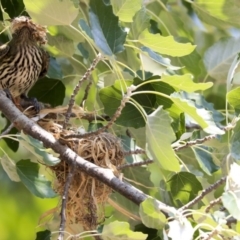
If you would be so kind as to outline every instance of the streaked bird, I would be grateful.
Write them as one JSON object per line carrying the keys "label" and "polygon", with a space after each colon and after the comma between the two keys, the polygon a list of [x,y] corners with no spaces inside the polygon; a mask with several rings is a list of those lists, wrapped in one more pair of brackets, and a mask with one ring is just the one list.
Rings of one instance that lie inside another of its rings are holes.
{"label": "streaked bird", "polygon": [[36,111],[39,111],[36,99],[33,98],[31,99],[27,97],[27,93],[39,78],[45,76],[47,72],[49,63],[49,55],[41,46],[46,43],[46,28],[32,22],[32,20],[25,16],[21,16],[10,20],[11,24],[12,39],[7,43],[1,46],[0,47],[0,89],[3,89],[10,93],[11,97],[14,99],[20,98],[21,100],[28,101],[34,105]]}

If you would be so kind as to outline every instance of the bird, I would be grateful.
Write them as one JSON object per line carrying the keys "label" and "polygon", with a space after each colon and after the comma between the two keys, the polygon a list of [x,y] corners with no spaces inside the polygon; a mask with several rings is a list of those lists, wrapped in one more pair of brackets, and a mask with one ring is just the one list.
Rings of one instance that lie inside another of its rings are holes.
{"label": "bird", "polygon": [[8,42],[0,46],[0,89],[5,90],[11,99],[20,99],[20,102],[24,105],[31,105],[35,108],[36,112],[40,111],[37,99],[35,98],[28,98],[26,95],[39,78],[43,77],[47,74],[50,58],[49,54],[41,47],[47,42],[46,33],[46,28],[33,22],[29,17],[21,16],[10,20],[10,29],[12,33],[12,39]]}

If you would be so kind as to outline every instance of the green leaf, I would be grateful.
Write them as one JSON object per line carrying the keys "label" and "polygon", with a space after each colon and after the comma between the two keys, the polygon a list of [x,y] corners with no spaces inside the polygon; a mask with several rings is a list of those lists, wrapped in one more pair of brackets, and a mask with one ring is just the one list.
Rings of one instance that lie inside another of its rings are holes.
{"label": "green leaf", "polygon": [[52,198],[57,196],[56,194],[51,187],[51,182],[46,180],[44,176],[39,174],[39,165],[35,163],[30,162],[30,160],[22,160],[18,162],[17,162],[16,166],[17,168],[17,172],[21,181],[27,188],[31,193],[38,197],[43,198]]}
{"label": "green leaf", "polygon": [[147,235],[139,232],[132,232],[134,231],[130,230],[130,226],[129,223],[125,222],[123,222],[115,221],[107,225],[104,225],[101,237],[102,235],[103,240],[124,240],[128,239],[135,240],[145,240],[147,237]]}
{"label": "green leaf", "polygon": [[133,19],[133,21],[130,26],[130,29],[129,36],[134,39],[138,39],[138,38],[142,31],[148,27],[149,26],[149,22],[151,18],[150,17],[147,12],[146,8],[142,8],[141,10],[137,12]]}
{"label": "green leaf", "polygon": [[13,181],[18,182],[20,181],[20,179],[17,173],[16,166],[15,162],[10,158],[9,157],[8,155],[5,155],[1,157],[0,161],[4,170],[7,174],[9,178]]}
{"label": "green leaf", "polygon": [[39,79],[37,82],[30,91],[28,96],[35,97],[41,102],[46,103],[52,104],[50,105],[53,107],[61,105],[62,105],[65,95],[65,87],[63,83],[59,80],[55,79],[51,79],[44,77],[46,78]]}
{"label": "green leaf", "polygon": [[[3,137],[3,139],[6,143],[7,145],[12,151],[17,152],[17,151],[19,147],[19,141],[8,138]],[[19,132],[16,128],[12,128],[10,132],[7,134],[17,134]],[[3,128],[2,132],[7,129],[10,124],[10,122],[8,122],[8,123],[4,129]]]}
{"label": "green leaf", "polygon": [[36,1],[28,0],[24,0],[24,3],[27,11],[31,17],[33,19],[40,24],[45,25],[70,25],[77,16],[78,14],[78,9],[76,8],[71,0],[50,0],[52,1],[46,0]]}
{"label": "green leaf", "polygon": [[238,87],[234,89],[229,92],[228,92],[226,97],[229,104],[235,109],[240,109],[240,87]]}
{"label": "green leaf", "polygon": [[173,70],[177,70],[181,68],[179,67],[178,67],[171,65],[171,60],[169,58],[165,58],[151,50],[150,48],[146,47],[141,47],[141,50],[148,53],[149,57],[154,60],[154,61],[167,68]]}
{"label": "green leaf", "polygon": [[185,100],[178,97],[177,96],[176,94],[172,94],[171,97],[171,99],[176,106],[183,112],[187,114],[197,122],[203,129],[208,127],[208,125],[201,116],[197,113],[197,109],[196,108],[191,105],[193,105],[189,100]]}
{"label": "green leaf", "polygon": [[219,81],[226,82],[226,81],[230,67],[234,58],[240,51],[239,39],[233,38],[225,38],[220,40],[213,45],[205,52],[203,61],[206,69],[209,75]]}
{"label": "green leaf", "polygon": [[180,166],[177,158],[171,146],[171,144],[176,138],[174,133],[171,127],[171,120],[167,112],[162,109],[162,105],[160,107],[147,117],[146,129],[147,147],[148,150],[155,160],[157,160],[161,167],[166,170],[178,172],[180,170]]}
{"label": "green leaf", "polygon": [[227,25],[228,24],[239,27],[240,26],[239,21],[240,21],[239,4],[234,0],[229,0],[226,2],[225,0],[213,1],[198,0],[193,2],[193,7],[196,11],[201,19],[202,20],[212,25],[216,25],[218,27],[223,27]]}
{"label": "green leaf", "polygon": [[47,230],[43,231],[37,232],[37,235],[36,240],[51,240],[51,231]]}
{"label": "green leaf", "polygon": [[28,135],[26,135],[23,133],[21,133],[21,137],[22,139],[20,140],[21,146],[28,150],[29,152],[33,154],[36,160],[36,162],[44,163],[48,166],[53,166],[60,162],[59,158],[57,157],[58,155],[53,150],[44,148],[43,143],[35,139]]}
{"label": "green leaf", "polygon": [[240,160],[240,122],[239,120],[233,130],[233,135],[231,136],[230,143],[230,153],[232,157],[236,160]]}
{"label": "green leaf", "polygon": [[235,219],[240,220],[240,199],[236,197],[235,193],[231,191],[227,191],[229,192],[224,192],[222,196],[222,202],[224,206]]}
{"label": "green leaf", "polygon": [[169,222],[169,230],[168,235],[172,240],[187,239],[189,239],[187,240],[193,239],[194,231],[194,230],[191,224],[187,219],[183,217],[179,219],[174,219],[174,220]]}
{"label": "green leaf", "polygon": [[213,160],[213,158],[211,152],[212,151],[211,148],[204,146],[200,146],[196,148],[192,148],[196,157],[197,160],[200,166],[204,172],[211,176],[212,174],[213,173],[217,171],[220,167],[215,164]]}
{"label": "green leaf", "polygon": [[147,31],[149,30],[144,30],[140,35],[138,41],[145,46],[151,48],[152,50],[157,52],[161,54],[164,54],[172,56],[178,56],[178,57],[190,54],[195,48],[196,47],[190,44],[191,43],[184,44],[176,42],[173,38],[173,36],[169,36],[165,37],[158,34],[152,34]]}
{"label": "green leaf", "polygon": [[114,14],[119,17],[120,21],[127,22],[132,22],[133,20],[133,16],[134,16],[136,12],[140,10],[142,5],[142,0],[122,0],[114,1],[116,0],[111,0],[111,2],[113,9]]}
{"label": "green leaf", "polygon": [[204,83],[194,83],[191,74],[186,74],[184,75],[163,75],[161,79],[161,81],[168,83],[168,84],[176,89],[176,91],[182,90],[188,92],[192,92],[200,90],[205,90],[211,87],[213,84],[212,82]]}
{"label": "green leaf", "polygon": [[[65,36],[64,35],[60,35],[54,36],[50,35],[48,38],[48,47],[47,49],[51,54],[56,56],[59,57],[61,56],[71,58],[75,52],[73,40],[69,39]],[[50,33],[51,35],[51,31],[50,29]]]}
{"label": "green leaf", "polygon": [[170,193],[173,199],[176,206],[180,207],[179,204],[179,200],[183,206],[184,205],[195,198],[198,194],[198,192],[202,190],[202,186],[201,184],[196,177],[196,176],[191,173],[187,172],[181,172],[172,176],[167,182],[167,189]]}
{"label": "green leaf", "polygon": [[157,229],[162,229],[165,225],[167,222],[167,220],[165,216],[159,209],[157,203],[156,205],[156,200],[152,199],[153,198],[148,198],[140,204],[140,207],[139,214],[144,225],[150,228]]}
{"label": "green leaf", "polygon": [[[125,93],[126,89],[126,87],[122,86],[124,81],[116,80],[113,86],[106,87],[100,90],[99,93],[100,99],[102,102],[104,106],[105,113],[111,116],[115,113],[116,109],[120,106],[122,98],[123,98],[123,93]],[[145,121],[138,109],[133,105],[128,103],[127,103],[116,122],[117,124],[128,127],[132,127],[137,128],[145,126]],[[145,109],[146,112],[152,111],[151,110],[154,106],[156,99],[154,95],[152,94],[140,94],[132,97]],[[124,84],[129,87],[132,83],[132,81],[126,80],[125,79]],[[144,88],[139,88],[139,90],[140,90]]]}
{"label": "green leaf", "polygon": [[126,36],[126,32],[125,32],[119,27],[118,18],[114,15],[112,10],[112,6],[108,6],[104,4],[102,0],[90,0],[90,5],[89,18],[91,27],[91,31],[95,42],[98,48],[105,54],[111,56],[124,50],[124,46],[123,45],[125,41]]}
{"label": "green leaf", "polygon": [[47,74],[48,77],[51,78],[56,79],[60,79],[61,81],[62,77],[62,72],[60,66],[56,60],[55,58],[50,58],[50,62],[49,67]]}

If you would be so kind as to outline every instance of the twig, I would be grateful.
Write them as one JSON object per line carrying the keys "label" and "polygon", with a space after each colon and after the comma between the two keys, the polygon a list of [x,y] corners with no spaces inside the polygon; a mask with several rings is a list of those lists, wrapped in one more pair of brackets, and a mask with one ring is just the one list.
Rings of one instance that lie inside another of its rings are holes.
{"label": "twig", "polygon": [[85,93],[82,100],[80,104],[81,107],[83,107],[83,104],[86,99],[87,99],[90,88],[92,84],[92,81],[90,81],[86,87],[85,92]]}
{"label": "twig", "polygon": [[175,148],[174,147],[174,151],[178,151],[183,149],[194,145],[201,144],[212,139],[214,139],[218,136],[216,135],[209,135],[201,139],[198,139],[191,141],[186,142],[182,145]]}
{"label": "twig", "polygon": [[154,162],[154,160],[149,160],[151,159],[139,162],[128,164],[124,164],[116,168],[119,170],[120,170],[131,167],[136,167],[150,164]]}
{"label": "twig", "polygon": [[209,193],[216,189],[216,188],[222,184],[224,184],[226,181],[226,177],[223,177],[220,179],[215,183],[209,186],[209,187],[202,191],[202,193],[194,199],[179,209],[179,211],[183,211],[189,208],[200,201],[202,199]]}
{"label": "twig", "polygon": [[76,164],[76,161],[74,161],[73,160],[72,165],[68,173],[64,187],[64,191],[62,197],[62,202],[60,215],[61,217],[58,240],[63,240],[64,238],[64,233],[66,221],[66,207],[68,199],[68,192],[72,179],[73,178]]}
{"label": "twig", "polygon": [[125,96],[123,98],[120,105],[117,109],[113,116],[106,126],[103,127],[93,132],[89,132],[84,134],[73,134],[62,136],[62,137],[66,139],[71,138],[85,138],[90,136],[97,135],[109,129],[114,123],[121,114],[122,111],[129,99],[131,95],[132,91],[136,90],[135,89],[135,86],[133,85],[127,88],[127,92]]}
{"label": "twig", "polygon": [[[111,170],[102,168],[86,160],[79,156],[72,150],[65,145],[63,145],[53,137],[53,135],[43,129],[32,120],[27,117],[17,109],[15,105],[6,97],[4,91],[0,90],[0,110],[19,130],[23,130],[25,134],[27,134],[36,139],[42,142],[46,148],[51,148],[55,152],[59,154],[59,158],[71,165],[76,160],[76,167],[79,167],[85,173],[97,179],[125,197],[131,201],[138,205],[149,197],[141,191],[133,186],[118,179]],[[173,211],[173,207],[171,207],[156,199],[156,203],[161,211],[166,214],[169,212]]]}
{"label": "twig", "polygon": [[222,198],[220,197],[216,199],[211,201],[210,202],[208,206],[205,210],[206,213],[208,213],[212,207],[222,202]]}
{"label": "twig", "polygon": [[141,154],[146,154],[146,151],[143,149],[138,149],[130,151],[125,151],[124,154],[124,156],[127,156]]}
{"label": "twig", "polygon": [[206,237],[202,238],[202,240],[210,240],[214,238],[211,238],[219,233],[217,232],[219,232],[217,228],[214,229],[214,230],[209,233]]}
{"label": "twig", "polygon": [[71,114],[72,110],[73,107],[75,102],[75,98],[83,82],[87,80],[89,77],[91,73],[95,68],[98,63],[101,59],[101,54],[99,53],[95,59],[93,61],[91,65],[87,70],[86,72],[75,87],[75,89],[74,89],[70,99],[68,109],[65,116],[65,120],[63,125],[63,129],[66,129],[66,127],[70,119]]}
{"label": "twig", "polygon": [[7,129],[3,131],[0,135],[1,136],[3,136],[7,134],[13,129],[14,125],[12,122],[7,128]]}
{"label": "twig", "polygon": [[[174,151],[178,151],[183,149],[189,147],[199,144],[201,144],[207,141],[217,138],[220,135],[216,134],[212,134],[212,135],[205,136],[204,138],[198,139],[191,141],[186,142],[183,144],[179,146],[174,148]],[[236,123],[239,119],[237,117],[234,122],[233,120],[233,123],[232,123],[228,125],[223,128],[221,129],[226,132],[233,129],[234,128]]]}

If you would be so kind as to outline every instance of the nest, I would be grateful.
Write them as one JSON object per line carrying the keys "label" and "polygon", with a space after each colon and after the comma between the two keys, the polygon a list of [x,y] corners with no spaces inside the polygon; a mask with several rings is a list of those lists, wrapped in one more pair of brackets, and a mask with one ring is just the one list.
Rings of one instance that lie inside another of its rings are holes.
{"label": "nest", "polygon": [[[96,229],[97,225],[104,219],[103,207],[107,200],[109,195],[113,190],[101,182],[83,172],[77,167],[74,172],[74,176],[68,191],[68,198],[66,210],[67,220],[68,224],[78,223],[82,225],[86,231]],[[119,139],[109,133],[103,133],[100,134],[78,139],[77,138],[64,140],[67,145],[80,156],[84,158],[84,159],[101,167],[111,169],[117,176],[118,174],[117,167],[122,164],[124,157],[122,148]],[[70,170],[70,166],[65,161],[61,161],[58,165],[50,167],[56,176],[56,180],[54,184],[54,188],[56,192],[62,195],[67,176]],[[39,124],[44,128],[51,133],[57,138],[61,136],[60,132],[62,132],[61,126],[53,122]],[[65,131],[64,134],[72,134],[73,130],[69,131]]]}

